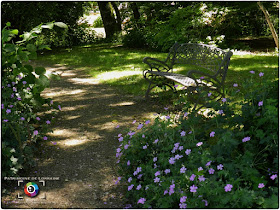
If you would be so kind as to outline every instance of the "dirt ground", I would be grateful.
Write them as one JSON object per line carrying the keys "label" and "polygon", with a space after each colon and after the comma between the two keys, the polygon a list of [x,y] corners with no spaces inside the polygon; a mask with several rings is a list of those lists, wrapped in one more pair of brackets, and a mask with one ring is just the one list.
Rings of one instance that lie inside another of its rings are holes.
{"label": "dirt ground", "polygon": [[[34,198],[30,198],[24,195],[23,187],[11,186],[14,190],[8,195],[2,195],[2,208],[120,208],[124,208],[127,202],[123,196],[125,192],[119,185],[115,185],[115,181],[118,177],[116,160],[115,155],[118,144],[118,140],[117,135],[124,132],[126,128],[136,127],[138,123],[142,122],[146,119],[152,119],[156,113],[163,111],[163,105],[157,105],[156,100],[146,100],[141,97],[136,97],[129,95],[124,95],[117,90],[110,86],[101,84],[98,80],[86,75],[82,70],[60,65],[37,64],[35,65],[43,66],[50,72],[56,72],[61,76],[61,80],[51,82],[51,87],[42,92],[44,97],[49,97],[61,104],[62,110],[57,117],[56,122],[51,125],[54,132],[49,134],[48,139],[42,146],[42,152],[36,161],[37,165],[30,173],[29,177],[46,177],[60,180],[47,180],[44,187],[40,185],[40,194]],[[17,199],[17,195],[23,195],[23,199]],[[44,184],[36,180],[37,184]],[[136,120],[136,124],[131,123]]]}

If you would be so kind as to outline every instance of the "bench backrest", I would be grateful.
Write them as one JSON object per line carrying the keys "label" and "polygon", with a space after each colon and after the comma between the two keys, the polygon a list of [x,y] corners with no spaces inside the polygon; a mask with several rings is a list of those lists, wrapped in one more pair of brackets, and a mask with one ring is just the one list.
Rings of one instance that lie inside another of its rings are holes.
{"label": "bench backrest", "polygon": [[225,79],[227,72],[230,59],[233,53],[231,51],[227,52],[223,51],[223,50],[209,45],[188,43],[180,44],[176,42],[171,48],[168,56],[166,60],[172,67],[176,64],[187,64],[196,65],[200,67],[204,68],[212,72],[214,77],[220,77],[220,82],[223,83]]}

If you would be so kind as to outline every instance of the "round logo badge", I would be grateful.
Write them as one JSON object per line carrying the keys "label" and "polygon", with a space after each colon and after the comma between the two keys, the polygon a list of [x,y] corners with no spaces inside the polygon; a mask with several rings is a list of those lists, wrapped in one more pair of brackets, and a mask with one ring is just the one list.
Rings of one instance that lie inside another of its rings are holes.
{"label": "round logo badge", "polygon": [[28,182],[24,187],[24,191],[26,195],[30,197],[34,197],[38,194],[39,190],[39,188],[37,184],[33,182]]}

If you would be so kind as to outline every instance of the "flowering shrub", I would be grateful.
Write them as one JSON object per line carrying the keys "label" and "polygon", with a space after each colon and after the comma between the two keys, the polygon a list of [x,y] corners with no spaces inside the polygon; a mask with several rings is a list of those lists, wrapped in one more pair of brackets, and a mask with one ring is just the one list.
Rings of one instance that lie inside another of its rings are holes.
{"label": "flowering shrub", "polygon": [[[121,175],[116,183],[120,181],[127,186],[127,198],[132,201],[131,205],[135,208],[272,208],[278,208],[278,92],[278,81],[270,82],[263,81],[263,74],[252,74],[252,78],[243,84],[234,83],[229,92],[232,97],[224,98],[219,102],[209,101],[210,111],[204,115],[190,110],[187,102],[182,113],[176,115],[172,114],[156,118],[154,124],[145,123],[139,124],[136,131],[129,131],[126,135],[119,134],[120,145],[116,154],[118,161]],[[259,78],[259,88],[254,88],[253,78],[255,82]],[[244,97],[242,101],[234,101],[238,95]],[[245,94],[237,89],[241,87],[246,90]]]}
{"label": "flowering shrub", "polygon": [[[14,39],[18,34],[18,29],[9,29],[12,24],[8,23],[3,29],[1,38],[2,44],[2,64],[1,68],[2,80],[1,87],[2,93],[1,102],[2,126],[1,130],[2,148],[2,176],[16,175],[20,169],[24,168],[32,163],[33,154],[36,148],[36,142],[39,140],[47,140],[46,132],[50,131],[49,125],[53,122],[53,116],[60,107],[58,104],[49,99],[42,98],[40,94],[49,84],[49,77],[58,79],[58,76],[54,75],[47,77],[45,68],[41,67],[34,68],[28,64],[29,60],[37,57],[36,50],[49,49],[48,46],[38,46],[34,45],[35,38],[41,31],[44,27],[43,23],[35,28],[30,32],[27,32],[20,36],[23,39],[15,44]],[[50,115],[37,115],[42,109],[43,105],[47,105],[48,109],[52,109]],[[63,23],[53,23],[60,25]]]}

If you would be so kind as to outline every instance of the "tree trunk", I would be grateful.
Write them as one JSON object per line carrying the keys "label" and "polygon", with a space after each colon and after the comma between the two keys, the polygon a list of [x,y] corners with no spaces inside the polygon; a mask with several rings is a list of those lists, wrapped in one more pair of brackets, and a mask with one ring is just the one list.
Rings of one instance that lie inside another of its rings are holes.
{"label": "tree trunk", "polygon": [[106,38],[111,38],[117,30],[117,25],[112,8],[112,6],[110,2],[101,1],[96,3],[98,3],[98,4],[102,19],[106,35]]}
{"label": "tree trunk", "polygon": [[272,23],[270,19],[269,13],[268,12],[261,3],[262,2],[257,2],[257,4],[258,4],[260,8],[263,12],[265,16],[265,18],[269,26],[272,33],[272,35],[274,39],[276,45],[279,50],[279,41],[278,36]]}
{"label": "tree trunk", "polygon": [[121,24],[122,22],[120,13],[118,8],[115,2],[112,1],[111,3],[115,11],[117,18],[117,27],[118,31],[121,31]]}

